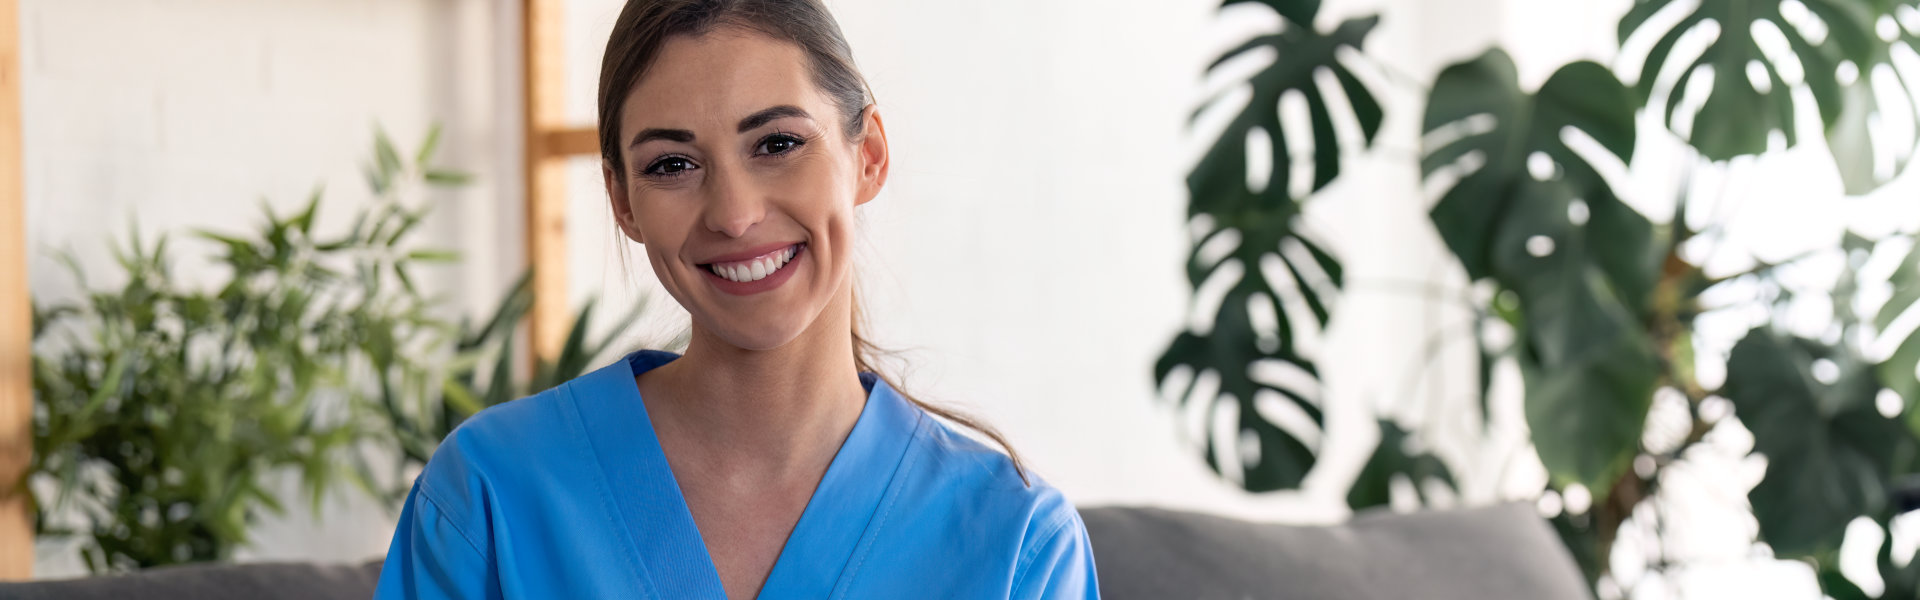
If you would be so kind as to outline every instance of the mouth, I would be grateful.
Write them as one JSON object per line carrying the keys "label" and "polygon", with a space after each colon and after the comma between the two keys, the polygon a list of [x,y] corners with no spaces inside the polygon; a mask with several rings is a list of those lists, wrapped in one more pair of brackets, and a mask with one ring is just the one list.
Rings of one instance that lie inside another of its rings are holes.
{"label": "mouth", "polygon": [[707,263],[696,265],[713,277],[712,282],[724,291],[735,294],[751,294],[771,289],[777,286],[790,276],[793,266],[806,250],[806,244],[802,242],[781,247],[747,259]]}

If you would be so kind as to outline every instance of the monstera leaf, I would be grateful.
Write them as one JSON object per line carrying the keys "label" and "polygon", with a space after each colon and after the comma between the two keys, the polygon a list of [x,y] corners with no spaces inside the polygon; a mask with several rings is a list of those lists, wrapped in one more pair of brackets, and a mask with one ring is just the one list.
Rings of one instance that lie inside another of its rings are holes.
{"label": "monstera leaf", "polygon": [[1594,167],[1567,143],[1574,130],[1597,142],[1598,147],[1624,161],[1634,149],[1633,106],[1629,93],[1602,65],[1584,61],[1563,66],[1533,95],[1519,88],[1512,60],[1497,48],[1475,60],[1449,67],[1438,76],[1431,93],[1425,121],[1429,144],[1422,168],[1433,182],[1456,176],[1430,214],[1444,241],[1474,280],[1490,279],[1519,299],[1513,323],[1522,334],[1518,351],[1528,392],[1527,415],[1542,462],[1558,479],[1582,483],[1601,494],[1635,453],[1658,369],[1638,319],[1650,296],[1659,257],[1648,220],[1620,201]]}
{"label": "monstera leaf", "polygon": [[[1910,335],[1898,345],[1892,356],[1878,366],[1876,374],[1885,385],[1900,394],[1907,402],[1906,418],[1910,429],[1920,436],[1920,397],[1920,378],[1916,378],[1916,371],[1920,369],[1920,331]],[[1885,330],[1901,315],[1913,307],[1920,298],[1920,244],[1916,244],[1889,280],[1893,285],[1893,295],[1882,307],[1873,321],[1877,329]]]}
{"label": "monstera leaf", "polygon": [[1423,505],[1431,505],[1425,485],[1438,483],[1456,492],[1458,488],[1451,471],[1443,460],[1433,454],[1408,447],[1413,435],[1392,421],[1382,420],[1379,424],[1381,436],[1375,451],[1350,489],[1348,495],[1348,505],[1354,510],[1390,504],[1393,479],[1405,477],[1419,495]]}
{"label": "monstera leaf", "polygon": [[[1730,358],[1724,395],[1731,400],[1741,421],[1753,434],[1754,451],[1768,457],[1766,476],[1748,495],[1763,537],[1781,556],[1805,556],[1836,549],[1850,521],[1861,515],[1885,514],[1893,477],[1912,472],[1920,445],[1902,423],[1882,415],[1874,403],[1880,387],[1870,366],[1842,349],[1807,340],[1786,338],[1759,328],[1737,343]],[[1830,361],[1839,371],[1831,383],[1824,383],[1813,373],[1816,361]]]}
{"label": "monstera leaf", "polygon": [[[1882,111],[1898,110],[1920,117],[1910,96],[1897,106],[1880,106],[1872,89],[1872,73],[1876,66],[1891,65],[1895,44],[1914,45],[1915,35],[1901,30],[1895,11],[1914,9],[1915,0],[1703,0],[1669,29],[1655,26],[1651,18],[1676,0],[1639,0],[1617,26],[1622,44],[1635,37],[1658,36],[1641,68],[1637,90],[1643,103],[1658,94],[1666,94],[1665,117],[1669,125],[1709,159],[1722,160],[1767,151],[1769,134],[1778,131],[1790,146],[1797,144],[1795,88],[1805,85],[1849,192],[1862,193],[1886,181],[1875,173],[1876,151],[1889,152],[1897,170],[1911,157],[1912,148],[1875,147],[1868,133]],[[1671,85],[1658,81],[1670,62],[1683,61],[1672,53],[1687,32],[1717,29],[1717,34],[1699,57],[1684,65]],[[1712,82],[1703,106],[1685,132],[1677,109],[1691,82],[1710,70]],[[1768,37],[1779,43],[1771,54],[1763,43]]]}
{"label": "monstera leaf", "polygon": [[[1163,386],[1180,366],[1195,375],[1210,373],[1220,378],[1220,396],[1200,399],[1181,392],[1181,402],[1207,402],[1209,412],[1229,398],[1240,405],[1237,445],[1257,444],[1259,451],[1242,465],[1243,486],[1258,491],[1296,487],[1315,462],[1315,451],[1278,426],[1257,408],[1256,396],[1271,396],[1296,407],[1318,428],[1322,414],[1308,394],[1252,375],[1258,362],[1280,362],[1311,378],[1318,378],[1313,362],[1296,349],[1296,327],[1323,328],[1330,317],[1331,296],[1343,285],[1342,266],[1332,253],[1298,229],[1299,189],[1319,190],[1337,177],[1345,149],[1335,130],[1333,103],[1339,102],[1356,118],[1365,144],[1370,146],[1384,115],[1373,95],[1338,57],[1342,48],[1358,50],[1378,18],[1351,19],[1326,34],[1312,28],[1318,0],[1259,0],[1286,20],[1280,32],[1255,38],[1225,53],[1210,69],[1265,48],[1280,57],[1250,78],[1251,97],[1188,176],[1190,218],[1205,229],[1197,234],[1186,270],[1196,292],[1216,277],[1230,284],[1210,329],[1184,331],[1171,344],[1156,364],[1155,377]],[[1265,181],[1249,183],[1249,137],[1255,130],[1265,134],[1275,164]],[[1283,98],[1297,95],[1307,106],[1309,133],[1289,136],[1282,128],[1280,108]],[[1293,182],[1293,165],[1311,166],[1311,184]],[[1208,436],[1205,455],[1210,466],[1222,468],[1214,459],[1217,441]],[[1289,147],[1289,138],[1311,140],[1310,147]],[[1254,0],[1227,0],[1226,6]]]}

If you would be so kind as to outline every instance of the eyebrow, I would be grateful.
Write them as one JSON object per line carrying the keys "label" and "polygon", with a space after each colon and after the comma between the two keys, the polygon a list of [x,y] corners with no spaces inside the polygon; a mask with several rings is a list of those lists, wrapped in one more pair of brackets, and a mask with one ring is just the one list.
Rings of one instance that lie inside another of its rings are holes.
{"label": "eyebrow", "polygon": [[748,116],[740,121],[737,131],[743,133],[762,126],[772,121],[782,118],[795,117],[812,119],[810,114],[798,107],[790,105],[780,105],[765,109]]}
{"label": "eyebrow", "polygon": [[[792,117],[812,119],[811,115],[801,108],[791,105],[780,105],[758,111],[742,119],[737,126],[737,131],[742,133],[755,129],[775,120]],[[629,144],[629,149],[650,141],[664,140],[682,143],[691,143],[696,137],[691,131],[682,129],[648,128],[638,133]]]}

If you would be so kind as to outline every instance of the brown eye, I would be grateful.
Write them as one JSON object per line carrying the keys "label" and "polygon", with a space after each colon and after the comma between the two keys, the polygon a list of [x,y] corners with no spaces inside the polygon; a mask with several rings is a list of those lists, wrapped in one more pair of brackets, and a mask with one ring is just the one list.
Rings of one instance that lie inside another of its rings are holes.
{"label": "brown eye", "polygon": [[804,140],[794,136],[785,134],[775,134],[764,139],[756,150],[756,154],[777,155],[789,152],[805,144]]}
{"label": "brown eye", "polygon": [[659,159],[648,165],[643,172],[648,175],[657,176],[675,176],[697,168],[688,158],[681,156],[667,156]]}

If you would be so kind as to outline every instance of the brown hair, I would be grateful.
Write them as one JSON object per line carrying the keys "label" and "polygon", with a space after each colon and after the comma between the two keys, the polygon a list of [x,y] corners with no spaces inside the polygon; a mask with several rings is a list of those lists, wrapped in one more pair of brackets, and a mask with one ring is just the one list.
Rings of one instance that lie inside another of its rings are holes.
{"label": "brown hair", "polygon": [[[611,171],[624,181],[626,171],[618,135],[625,99],[646,71],[666,40],[677,35],[699,36],[720,26],[742,27],[794,44],[804,51],[814,83],[832,99],[845,119],[843,126],[848,139],[859,139],[865,134],[864,119],[873,101],[870,89],[853,64],[851,49],[828,10],[817,0],[629,0],[617,18],[602,63],[598,93],[599,139],[603,160],[616,167]],[[1018,455],[1000,432],[975,418],[922,401],[902,389],[894,378],[879,371],[878,358],[886,353],[862,334],[864,315],[856,296],[852,303],[851,335],[856,369],[879,376],[917,408],[987,436],[1004,450],[1024,483],[1030,483]]]}

